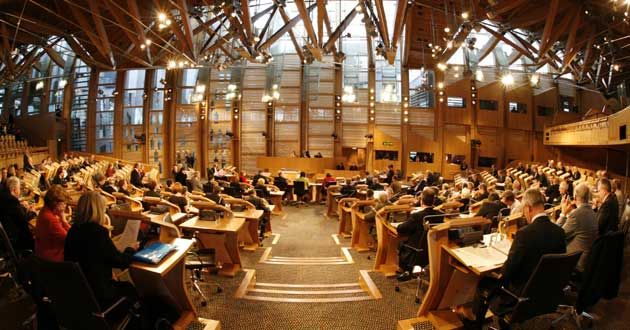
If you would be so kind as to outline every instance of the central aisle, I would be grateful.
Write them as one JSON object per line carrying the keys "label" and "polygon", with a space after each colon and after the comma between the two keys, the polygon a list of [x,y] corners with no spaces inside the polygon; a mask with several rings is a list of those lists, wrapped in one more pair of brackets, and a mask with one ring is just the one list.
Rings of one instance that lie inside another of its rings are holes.
{"label": "central aisle", "polygon": [[[264,245],[253,252],[240,251],[245,271],[233,278],[211,277],[223,286],[224,291],[219,294],[208,292],[209,302],[207,307],[198,307],[200,316],[221,321],[222,329],[395,329],[397,320],[414,317],[419,306],[414,303],[415,281],[402,284],[400,292],[394,292],[395,280],[386,278],[379,273],[371,272],[375,253],[358,253],[348,248],[350,239],[341,239],[339,246],[331,236],[337,232],[338,222],[336,218],[323,217],[324,206],[313,205],[304,208],[284,207],[287,214],[284,218],[273,216],[272,231],[280,236],[265,238]],[[203,287],[214,292],[215,287],[204,282]],[[244,298],[236,298],[237,291]],[[245,291],[248,283],[253,284]]]}

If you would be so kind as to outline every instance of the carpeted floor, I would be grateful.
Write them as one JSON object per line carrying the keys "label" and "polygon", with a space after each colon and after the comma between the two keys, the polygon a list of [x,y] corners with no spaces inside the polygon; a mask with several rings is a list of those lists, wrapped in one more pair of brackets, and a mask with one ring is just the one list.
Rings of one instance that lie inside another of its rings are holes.
{"label": "carpeted floor", "polygon": [[[415,285],[413,281],[401,285],[400,292],[395,292],[394,288],[397,283],[394,279],[387,279],[379,273],[369,272],[370,276],[382,294],[383,299],[353,302],[329,303],[280,303],[237,299],[233,297],[244,276],[243,272],[232,279],[211,276],[211,279],[221,284],[224,290],[221,294],[211,294],[208,306],[199,309],[200,316],[221,321],[222,329],[395,329],[397,320],[413,317],[419,307],[414,303]],[[281,235],[276,245],[272,245],[272,238],[267,238],[264,242],[264,246],[255,252],[242,252],[241,256],[245,268],[256,270],[257,282],[292,284],[329,284],[358,282],[360,270],[371,270],[373,266],[374,253],[358,253],[351,251],[354,263],[342,265],[286,265],[262,264],[258,262],[266,247],[272,247],[272,257],[342,257],[341,247],[349,245],[349,239],[341,239],[341,245],[336,245],[331,235],[337,232],[337,218],[329,219],[323,216],[324,206],[310,206],[305,208],[285,207],[288,216],[283,220],[276,216],[272,221],[273,232]],[[215,287],[205,282],[204,287],[214,292]]]}

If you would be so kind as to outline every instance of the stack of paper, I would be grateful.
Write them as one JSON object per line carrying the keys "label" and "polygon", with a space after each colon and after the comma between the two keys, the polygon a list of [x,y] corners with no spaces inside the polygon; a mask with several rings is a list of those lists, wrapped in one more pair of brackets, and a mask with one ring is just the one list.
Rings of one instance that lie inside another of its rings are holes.
{"label": "stack of paper", "polygon": [[452,250],[460,261],[469,267],[482,268],[502,265],[507,259],[507,255],[494,248],[467,246],[469,247],[458,248]]}
{"label": "stack of paper", "polygon": [[139,220],[128,220],[125,226],[124,232],[114,240],[114,244],[118,250],[122,252],[128,247],[133,247],[137,243],[137,239],[141,221]]}

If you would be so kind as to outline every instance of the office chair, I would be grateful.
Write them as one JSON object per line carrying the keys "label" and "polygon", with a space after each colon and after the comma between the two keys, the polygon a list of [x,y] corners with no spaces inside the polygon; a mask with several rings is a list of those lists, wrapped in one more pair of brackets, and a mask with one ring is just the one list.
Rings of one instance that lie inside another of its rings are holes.
{"label": "office chair", "polygon": [[18,264],[19,260],[16,253],[6,232],[1,222],[0,223],[0,240],[2,240],[4,252],[2,256],[0,256],[0,262],[2,265],[1,269],[6,272],[0,274],[0,278],[7,278],[11,280],[15,288],[19,288],[16,278],[18,269]]}
{"label": "office chair", "polygon": [[536,316],[555,312],[564,300],[564,289],[569,282],[571,274],[577,263],[582,251],[564,254],[547,254],[542,256],[537,266],[534,270],[520,294],[515,293],[502,286],[500,289],[502,294],[512,298],[515,304],[510,308],[499,310],[491,304],[490,310],[497,316],[500,328],[508,327],[513,324],[520,323]]}
{"label": "office chair", "polygon": [[[104,308],[100,306],[79,265],[73,262],[50,262],[35,257],[35,271],[46,297],[45,301],[49,303],[60,327],[70,329],[123,329],[135,318],[139,318],[139,302],[131,301],[126,297],[120,298],[110,306]],[[128,305],[132,307],[121,318],[114,320],[109,319],[113,311],[118,310]]]}
{"label": "office chair", "polygon": [[303,197],[307,194],[308,194],[308,190],[304,181],[295,181],[294,184],[294,193],[297,197],[297,202],[294,204],[298,206],[301,205],[305,205],[307,204],[303,201]]}

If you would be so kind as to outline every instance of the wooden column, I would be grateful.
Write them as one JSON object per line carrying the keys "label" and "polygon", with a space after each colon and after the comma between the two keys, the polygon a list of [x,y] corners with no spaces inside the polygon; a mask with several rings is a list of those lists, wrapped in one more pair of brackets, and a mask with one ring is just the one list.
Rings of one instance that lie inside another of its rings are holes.
{"label": "wooden column", "polygon": [[401,169],[405,176],[408,176],[407,169],[407,162],[409,151],[409,146],[407,142],[408,141],[409,125],[408,119],[409,117],[409,69],[407,66],[403,66],[401,72],[401,94],[402,98],[401,105],[401,148],[399,157],[401,164]]}
{"label": "wooden column", "polygon": [[375,72],[375,65],[371,62],[368,69],[368,115],[368,132],[367,134],[373,137],[367,141],[366,148],[366,170],[370,172],[374,170],[374,142],[375,122],[376,116],[375,112],[376,98],[376,90],[375,85],[376,81]]}
{"label": "wooden column", "polygon": [[[343,150],[342,152],[343,145],[342,140],[343,142],[343,105],[341,102],[341,96],[343,88],[343,65],[335,62],[334,69],[334,90],[333,88],[334,95],[333,99],[334,119],[334,132],[337,136],[333,142],[333,154],[332,156],[335,161],[335,164],[339,163],[338,157],[339,158],[343,157]],[[340,106],[335,106],[338,102]]]}
{"label": "wooden column", "polygon": [[95,153],[95,147],[96,119],[96,98],[98,90],[98,85],[100,70],[92,69],[90,76],[89,82],[87,112],[87,145],[86,150],[90,153]]}
{"label": "wooden column", "polygon": [[444,71],[435,70],[434,66],[435,77],[434,100],[435,98],[434,111],[434,119],[435,125],[434,136],[434,140],[438,142],[440,146],[439,167],[443,176],[446,168],[445,155],[445,140],[444,135],[445,123],[444,110],[446,107],[446,95],[440,95],[440,89],[437,87],[441,82],[444,86],[442,90],[443,92],[446,88]]}
{"label": "wooden column", "polygon": [[163,177],[170,177],[172,168],[175,163],[176,139],[175,135],[176,127],[176,114],[175,105],[177,101],[177,94],[176,83],[180,70],[167,70],[165,76],[166,84],[165,89],[165,93],[170,99],[165,98],[164,105],[164,112],[163,117],[164,121],[163,125],[164,129],[164,162]]}
{"label": "wooden column", "polygon": [[113,146],[113,157],[122,159],[123,141],[123,133],[122,126],[124,114],[123,113],[123,100],[125,79],[125,75],[126,71],[118,71],[116,77],[115,92],[116,90],[117,94],[114,98],[114,123]]}
{"label": "wooden column", "polygon": [[301,66],[300,83],[301,88],[300,93],[300,113],[299,117],[300,123],[300,134],[299,141],[300,153],[305,150],[309,149],[309,110],[309,103],[310,97],[307,84],[305,82],[306,68],[306,64],[303,63]]}
{"label": "wooden column", "polygon": [[155,74],[155,70],[153,69],[151,70],[145,70],[145,76],[144,93],[146,94],[146,98],[144,98],[143,107],[143,133],[145,137],[143,158],[142,161],[147,164],[151,158],[149,144],[148,142],[150,138],[150,121],[151,119],[150,114],[154,97],[155,97],[152,84],[154,80]]}

